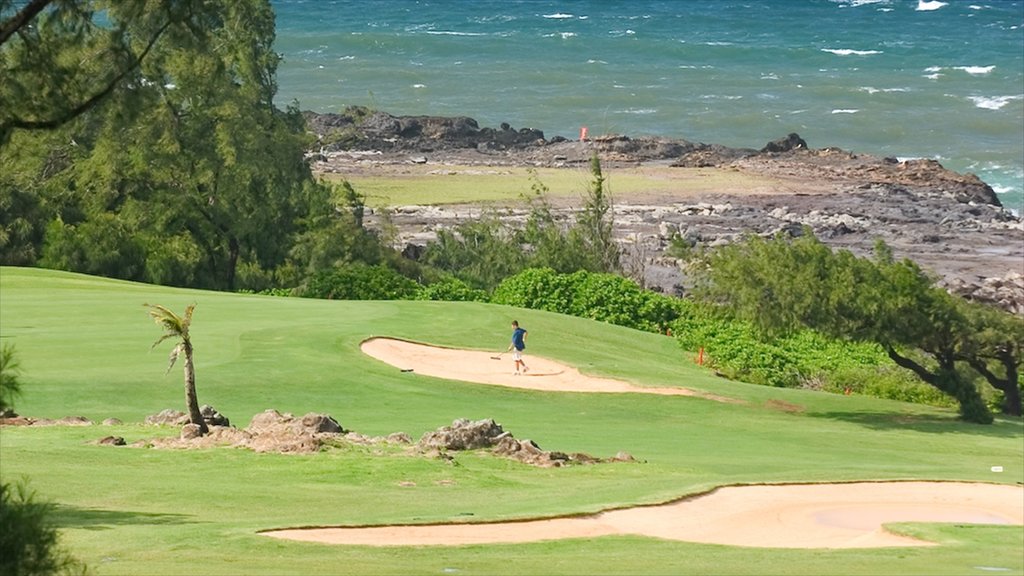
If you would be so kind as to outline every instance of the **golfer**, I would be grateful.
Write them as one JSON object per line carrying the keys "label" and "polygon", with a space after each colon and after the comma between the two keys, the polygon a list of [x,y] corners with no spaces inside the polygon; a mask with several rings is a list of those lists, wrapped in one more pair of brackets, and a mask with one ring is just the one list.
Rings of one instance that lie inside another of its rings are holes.
{"label": "golfer", "polygon": [[512,326],[513,330],[512,334],[511,343],[508,350],[512,352],[513,358],[515,365],[515,375],[520,375],[520,368],[524,374],[529,370],[522,358],[522,352],[526,346],[525,342],[528,333],[526,329],[520,327],[518,321],[512,320]]}

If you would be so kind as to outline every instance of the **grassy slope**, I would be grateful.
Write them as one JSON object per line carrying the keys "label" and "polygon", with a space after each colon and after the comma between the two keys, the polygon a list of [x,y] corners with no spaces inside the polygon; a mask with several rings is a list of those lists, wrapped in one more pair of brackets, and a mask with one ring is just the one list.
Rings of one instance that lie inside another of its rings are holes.
{"label": "grassy slope", "polygon": [[[488,305],[421,302],[339,302],[247,296],[154,287],[39,270],[0,268],[0,338],[16,344],[25,374],[18,412],[37,417],[121,418],[126,424],[107,428],[5,428],[0,431],[0,478],[7,483],[27,475],[41,496],[59,502],[66,543],[99,574],[178,574],[199,566],[209,573],[435,573],[454,567],[461,573],[922,573],[973,573],[979,565],[1024,570],[1021,528],[916,526],[912,528],[948,545],[924,549],[840,551],[767,550],[698,545],[625,537],[505,546],[477,546],[437,549],[334,547],[276,541],[255,535],[258,530],[284,526],[488,520],[585,512],[637,503],[657,502],[731,483],[917,478],[1020,482],[1024,477],[1022,422],[1001,420],[991,427],[958,423],[952,412],[879,400],[758,387],[718,379],[697,367],[667,338],[560,315]],[[256,454],[232,449],[181,452],[93,446],[88,443],[111,433],[132,441],[176,432],[140,426],[144,415],[184,405],[179,368],[164,376],[169,343],[149,351],[161,331],[145,315],[145,302],[165,304],[179,311],[197,302],[192,337],[196,347],[199,396],[242,426],[261,410],[330,413],[347,428],[371,435],[405,430],[415,438],[458,417],[493,418],[519,438],[532,438],[545,448],[607,456],[624,449],[644,462],[541,471],[479,454],[460,454],[457,466],[387,451],[356,449],[301,456]],[[743,400],[740,405],[683,397],[538,393],[459,383],[406,374],[360,354],[357,343],[370,335],[392,335],[441,345],[502,349],[513,317],[531,330],[530,351],[580,366],[582,370],[651,385],[681,385]],[[772,408],[779,402],[802,408],[798,414]]]}

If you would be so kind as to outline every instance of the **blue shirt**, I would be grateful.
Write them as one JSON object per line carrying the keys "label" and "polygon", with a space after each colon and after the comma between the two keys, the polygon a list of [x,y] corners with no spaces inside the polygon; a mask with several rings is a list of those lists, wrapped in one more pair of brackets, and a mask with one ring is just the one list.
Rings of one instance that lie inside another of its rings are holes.
{"label": "blue shirt", "polygon": [[512,343],[515,349],[521,351],[525,349],[525,344],[524,337],[527,332],[526,330],[520,327],[514,329],[512,336]]}

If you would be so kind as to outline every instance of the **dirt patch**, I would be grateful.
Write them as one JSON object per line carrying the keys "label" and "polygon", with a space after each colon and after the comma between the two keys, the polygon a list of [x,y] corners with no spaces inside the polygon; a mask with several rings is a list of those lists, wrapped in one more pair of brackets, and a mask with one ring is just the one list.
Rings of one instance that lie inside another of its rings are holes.
{"label": "dirt patch", "polygon": [[539,356],[523,355],[529,371],[521,375],[515,375],[511,357],[505,354],[496,360],[498,353],[439,347],[390,338],[376,337],[365,341],[360,345],[363,352],[404,372],[475,383],[553,392],[620,393],[636,393],[700,397],[718,401],[737,402],[736,400],[679,387],[645,387],[618,380],[583,375],[575,368]]}
{"label": "dirt patch", "polygon": [[499,523],[381,526],[276,530],[262,533],[275,538],[332,544],[379,546],[443,546],[509,543],[616,535],[637,535],[688,542],[774,548],[857,548],[927,546],[935,544],[886,531],[884,524],[899,522],[949,522],[1012,525],[1024,525],[1024,486],[942,482],[872,482],[862,483],[725,487],[707,494],[662,505],[613,510],[587,516]]}

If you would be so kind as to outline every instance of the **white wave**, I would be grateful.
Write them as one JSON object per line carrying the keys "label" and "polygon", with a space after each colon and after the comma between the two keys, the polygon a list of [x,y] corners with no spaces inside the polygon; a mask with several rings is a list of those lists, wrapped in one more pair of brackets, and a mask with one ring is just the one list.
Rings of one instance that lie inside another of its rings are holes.
{"label": "white wave", "polygon": [[934,74],[930,74],[924,75],[924,78],[935,80],[945,75],[944,74],[936,73],[932,73]]}
{"label": "white wave", "polygon": [[432,35],[439,35],[462,36],[486,36],[486,33],[481,33],[463,32],[440,30],[429,30],[424,33]]}
{"label": "white wave", "polygon": [[972,75],[981,75],[989,73],[996,68],[993,64],[989,66],[958,66],[953,69],[964,71]]}
{"label": "white wave", "polygon": [[624,30],[626,35],[635,35],[636,33],[635,31],[631,29]]}
{"label": "white wave", "polygon": [[981,10],[985,8],[979,5],[969,5],[968,8],[972,10]]}
{"label": "white wave", "polygon": [[777,74],[773,73],[762,73],[760,77],[763,80],[779,80],[779,76]]}
{"label": "white wave", "polygon": [[949,3],[936,0],[919,0],[917,6],[916,11],[932,11],[937,10],[947,5]]}
{"label": "white wave", "polygon": [[871,50],[840,49],[832,49],[822,48],[821,51],[832,53],[839,56],[858,55],[868,55],[881,54],[883,51]]}
{"label": "white wave", "polygon": [[355,60],[356,57],[352,55],[347,55],[345,56],[339,57],[338,60],[341,61]]}
{"label": "white wave", "polygon": [[1005,185],[994,184],[992,187],[994,192],[998,194],[1006,194],[1015,191],[1015,188],[1011,186]]}
{"label": "white wave", "polygon": [[548,14],[542,15],[543,18],[550,19],[570,19],[575,17],[571,14],[561,13],[554,13],[552,14]]}
{"label": "white wave", "polygon": [[419,89],[424,88],[427,86],[424,84],[414,84],[413,83],[412,88]]}
{"label": "white wave", "polygon": [[587,62],[589,64],[607,64],[607,61],[596,59],[588,59]]}
{"label": "white wave", "polygon": [[977,96],[967,97],[979,108],[993,110],[999,110],[1013,100],[1024,99],[1024,95],[1016,95],[1014,96],[999,96],[995,97]]}
{"label": "white wave", "polygon": [[709,42],[705,42],[702,44],[709,46],[730,46],[734,44],[732,42],[724,41],[707,41]]}
{"label": "white wave", "polygon": [[869,94],[882,93],[888,93],[909,92],[909,89],[905,88],[890,88],[880,89],[868,86],[864,87],[860,87],[859,90],[865,92]]}
{"label": "white wave", "polygon": [[859,112],[859,109],[833,109],[830,114],[854,114]]}
{"label": "white wave", "polygon": [[944,68],[937,66],[933,66],[925,69],[926,72],[939,72]]}
{"label": "white wave", "polygon": [[619,110],[615,113],[624,114],[629,114],[644,115],[657,113],[657,109],[634,109],[630,108],[632,109]]}

